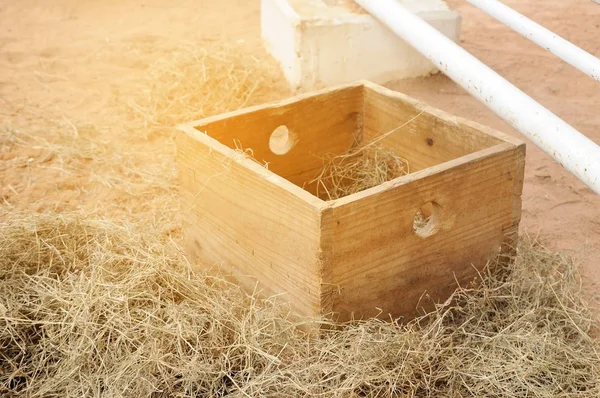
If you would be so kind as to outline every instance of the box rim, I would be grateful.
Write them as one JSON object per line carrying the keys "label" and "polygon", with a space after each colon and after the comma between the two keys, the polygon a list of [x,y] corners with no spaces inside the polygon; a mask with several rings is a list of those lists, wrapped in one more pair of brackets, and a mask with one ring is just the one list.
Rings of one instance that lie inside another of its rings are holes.
{"label": "box rim", "polygon": [[365,87],[368,81],[364,80],[358,80],[353,82],[331,86],[317,90],[298,94],[279,100],[261,104],[246,107],[236,110],[225,112],[199,119],[194,120],[180,124],[176,127],[185,126],[190,126],[195,129],[200,126],[228,119],[234,116],[238,116],[254,112],[259,110],[274,109],[310,98],[319,95],[327,93],[333,93],[354,88]]}
{"label": "box rim", "polygon": [[491,156],[497,153],[516,149],[525,146],[525,144],[519,145],[504,142],[482,150],[465,155],[455,159],[405,175],[353,194],[348,195],[342,198],[325,202],[329,207],[335,209],[360,200],[366,197],[394,189],[399,186],[409,184],[423,178],[447,171],[455,167],[477,161],[477,160]]}
{"label": "box rim", "polygon": [[198,141],[206,145],[210,151],[214,150],[248,169],[258,177],[269,181],[318,209],[322,208],[325,201],[289,181],[285,178],[262,166],[255,161],[236,151],[226,145],[211,137],[207,133],[199,131],[189,124],[178,125],[177,130],[193,139]]}
{"label": "box rim", "polygon": [[360,79],[350,83],[340,84],[309,92],[294,95],[284,99],[263,104],[246,107],[236,110],[222,113],[180,124],[176,127],[183,126],[189,126],[195,129],[199,126],[227,119],[234,116],[242,115],[265,109],[275,109],[282,106],[291,104],[318,95],[328,93],[333,93],[353,88],[362,87],[368,88],[390,97],[394,97],[408,103],[423,112],[427,112],[435,116],[458,125],[463,124],[473,128],[484,134],[491,136],[505,142],[509,142],[516,146],[522,145],[525,141],[479,123],[464,118],[432,106],[415,98],[400,92],[385,87],[367,80]]}
{"label": "box rim", "polygon": [[515,147],[525,143],[525,141],[492,128],[440,109],[432,106],[426,103],[408,95],[385,87],[367,80],[362,80],[363,86],[386,96],[399,99],[410,104],[419,110],[429,113],[435,116],[458,125],[463,124],[473,128],[484,134],[491,136],[502,141],[512,143]]}
{"label": "box rim", "polygon": [[[434,107],[407,95],[390,89],[370,81],[361,79],[353,82],[331,86],[322,89],[296,95],[277,101],[261,104],[219,114],[177,125],[176,129],[194,139],[199,141],[223,155],[244,166],[261,178],[266,179],[318,209],[336,208],[379,192],[386,191],[395,187],[409,183],[426,176],[432,175],[495,153],[520,147],[525,147],[524,141],[481,124],[469,120]],[[458,125],[462,124],[502,141],[497,144],[427,168],[388,181],[371,188],[333,200],[323,200],[272,171],[262,166],[202,131],[198,127],[260,110],[274,109],[325,93],[332,93],[359,87],[368,88],[384,95],[397,98],[413,106],[418,110]]]}

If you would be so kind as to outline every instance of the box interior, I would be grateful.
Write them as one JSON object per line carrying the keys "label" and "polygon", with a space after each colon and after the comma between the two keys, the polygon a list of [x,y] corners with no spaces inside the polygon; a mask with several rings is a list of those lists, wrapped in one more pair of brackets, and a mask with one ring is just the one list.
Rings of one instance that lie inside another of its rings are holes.
{"label": "box interior", "polygon": [[410,174],[502,143],[500,139],[477,130],[458,121],[452,121],[434,114],[432,109],[423,110],[402,95],[390,95],[366,86],[358,85],[324,92],[231,114],[194,127],[233,150],[244,150],[258,162],[267,166],[269,170],[316,195],[316,183],[311,183],[320,173],[326,160],[332,156],[355,153],[357,149],[376,140],[376,144],[395,153],[407,161]]}

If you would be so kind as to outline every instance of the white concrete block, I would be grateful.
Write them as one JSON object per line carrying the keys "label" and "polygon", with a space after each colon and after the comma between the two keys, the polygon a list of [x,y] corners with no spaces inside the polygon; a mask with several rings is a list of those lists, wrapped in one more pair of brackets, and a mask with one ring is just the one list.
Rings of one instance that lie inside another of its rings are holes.
{"label": "white concrete block", "polygon": [[[296,92],[308,91],[328,86],[365,79],[381,84],[391,80],[423,76],[437,72],[436,68],[424,57],[358,6],[351,0],[261,0],[261,25],[263,42],[268,51],[280,64],[286,78]],[[461,22],[459,14],[449,8],[443,0],[398,0],[453,41],[458,42]]]}

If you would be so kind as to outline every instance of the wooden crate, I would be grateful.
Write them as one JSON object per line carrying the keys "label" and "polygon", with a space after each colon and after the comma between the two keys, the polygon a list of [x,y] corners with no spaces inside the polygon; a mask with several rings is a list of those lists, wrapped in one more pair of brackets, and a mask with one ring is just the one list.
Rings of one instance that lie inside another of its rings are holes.
{"label": "wooden crate", "polygon": [[[301,315],[327,315],[339,320],[377,315],[413,317],[418,301],[426,294],[438,301],[446,299],[459,282],[465,282],[476,276],[476,270],[501,251],[510,251],[516,239],[520,216],[525,154],[525,144],[517,139],[433,108],[404,95],[364,81],[299,96],[286,100],[211,117],[180,126],[177,142],[185,237],[188,253],[203,265],[232,276],[249,290],[259,289],[263,295],[279,294],[290,302],[294,311]],[[367,142],[402,125],[400,129],[379,142],[408,160],[412,173],[338,200],[326,201],[314,196],[314,186],[304,186],[321,170],[326,154],[344,154],[357,140]],[[413,221],[418,210],[427,203],[432,213],[427,226],[415,232]],[[251,147],[255,160],[268,162],[268,169],[234,149]]]}

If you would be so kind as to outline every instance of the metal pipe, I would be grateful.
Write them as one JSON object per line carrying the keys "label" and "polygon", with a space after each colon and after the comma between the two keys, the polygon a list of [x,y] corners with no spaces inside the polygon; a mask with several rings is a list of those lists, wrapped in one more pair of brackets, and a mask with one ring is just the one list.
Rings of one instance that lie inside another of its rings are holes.
{"label": "metal pipe", "polygon": [[594,191],[600,195],[600,147],[575,129],[514,86],[465,50],[407,9],[397,0],[355,0],[372,15],[426,57],[451,79],[493,111],[500,117],[535,144]]}
{"label": "metal pipe", "polygon": [[600,59],[585,51],[556,34],[519,13],[497,0],[466,0],[470,3],[509,27],[533,42],[549,51],[553,54],[574,67],[587,74],[596,80],[600,82]]}

